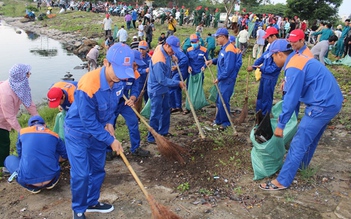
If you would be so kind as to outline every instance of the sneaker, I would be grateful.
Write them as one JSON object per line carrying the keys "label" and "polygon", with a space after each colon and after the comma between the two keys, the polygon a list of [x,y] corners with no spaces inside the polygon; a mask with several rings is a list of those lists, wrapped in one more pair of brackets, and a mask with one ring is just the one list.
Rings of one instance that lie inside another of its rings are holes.
{"label": "sneaker", "polygon": [[41,192],[41,189],[28,189],[27,187],[27,191],[33,194],[37,194]]}
{"label": "sneaker", "polygon": [[73,212],[73,219],[86,219],[85,214],[83,213],[77,213]]}
{"label": "sneaker", "polygon": [[113,205],[108,204],[104,203],[100,203],[100,201],[97,205],[88,207],[86,210],[86,212],[95,212],[104,213],[108,213],[114,210],[114,209]]}
{"label": "sneaker", "polygon": [[106,161],[112,161],[113,159],[113,152],[111,151],[107,152],[106,153]]}
{"label": "sneaker", "polygon": [[132,155],[137,156],[143,157],[147,157],[150,156],[150,151],[146,150],[143,149],[139,147],[140,148],[137,148],[133,153],[132,151]]}
{"label": "sneaker", "polygon": [[49,186],[45,188],[49,190],[55,187],[58,183],[59,182],[59,178],[58,177],[57,181],[50,186]]}

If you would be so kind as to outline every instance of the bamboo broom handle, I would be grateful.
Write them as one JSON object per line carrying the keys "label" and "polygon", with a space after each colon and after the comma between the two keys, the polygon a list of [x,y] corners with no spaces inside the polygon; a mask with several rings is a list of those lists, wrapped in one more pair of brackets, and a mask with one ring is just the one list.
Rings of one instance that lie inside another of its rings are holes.
{"label": "bamboo broom handle", "polygon": [[[201,127],[197,116],[195,112],[195,110],[192,103],[188,92],[186,86],[183,90],[185,91],[186,96],[188,100],[189,105],[193,116],[195,120],[197,126],[201,137],[203,139],[205,139],[205,136]],[[178,72],[180,76],[181,81],[184,83],[184,80],[180,70],[179,66],[177,62],[175,62]]]}
{"label": "bamboo broom handle", "polygon": [[[215,84],[216,88],[218,92],[218,94],[222,103],[222,104],[227,116],[232,128],[233,128],[233,134],[236,135],[237,135],[237,133],[233,123],[232,122],[230,115],[226,106],[222,95],[218,86],[218,84]],[[212,77],[213,81],[215,81],[214,75],[210,67],[208,67],[209,70]],[[205,56],[204,57],[206,63],[207,61],[207,60]]]}
{"label": "bamboo broom handle", "polygon": [[[153,128],[146,122],[146,121],[142,115],[141,117],[141,115],[132,105],[131,107],[134,112],[139,118],[147,127],[149,130]],[[129,99],[123,94],[123,97],[125,100],[126,101]]]}

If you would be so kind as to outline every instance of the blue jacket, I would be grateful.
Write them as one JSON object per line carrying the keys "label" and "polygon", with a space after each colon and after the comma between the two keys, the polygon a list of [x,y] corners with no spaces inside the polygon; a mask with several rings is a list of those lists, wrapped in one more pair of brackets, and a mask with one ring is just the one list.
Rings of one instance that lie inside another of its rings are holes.
{"label": "blue jacket", "polygon": [[136,11],[134,9],[132,12],[132,20],[137,20],[138,15]]}
{"label": "blue jacket", "polygon": [[211,60],[213,64],[218,66],[218,72],[217,77],[218,81],[225,81],[229,79],[234,80],[236,80],[237,75],[241,67],[242,63],[242,56],[239,49],[235,48],[233,44],[232,44],[228,41],[229,42],[222,46],[218,56],[219,57]]}
{"label": "blue jacket", "polygon": [[266,52],[265,52],[254,62],[254,66],[258,66],[262,64],[263,62],[263,64],[260,68],[262,74],[261,77],[267,79],[274,79],[278,78],[279,75],[281,70],[274,62],[272,57],[270,56],[266,58],[265,58],[268,53],[269,53],[270,49],[268,48]]}
{"label": "blue jacket", "polygon": [[312,35],[315,35],[313,36],[321,34],[320,41],[326,40],[330,39],[328,38],[334,35],[334,32],[329,28],[324,28],[326,29],[322,29],[321,31],[313,33]]}
{"label": "blue jacket", "polygon": [[172,75],[171,74],[171,58],[164,50],[162,46],[163,45],[159,45],[155,50],[153,55],[151,59],[149,70],[149,75],[147,85],[147,89],[149,94],[159,95],[162,94],[166,93],[169,91],[169,87],[174,87],[179,86],[179,82],[180,81],[171,79]]}
{"label": "blue jacket", "polygon": [[57,134],[53,132],[44,126],[40,124],[21,129],[19,133],[18,140],[16,145],[18,157],[20,158],[19,169],[17,170],[18,176],[17,181],[21,184],[33,184],[51,180],[58,174],[61,170],[59,163],[59,155],[63,158],[67,159],[66,149],[64,144]]}
{"label": "blue jacket", "polygon": [[105,130],[105,125],[109,123],[113,125],[117,114],[117,108],[120,98],[123,98],[124,88],[125,82],[114,83],[111,89],[105,75],[105,67],[95,70],[84,75],[80,80],[78,84],[78,87],[75,93],[75,99],[68,112],[65,119],[65,132],[69,132],[73,135],[86,138],[94,137],[95,139],[108,145],[111,145],[115,138],[109,134],[109,132]]}
{"label": "blue jacket", "polygon": [[138,66],[138,72],[141,74],[147,74],[146,71],[146,70],[149,66],[151,61],[151,56],[149,54],[145,54],[147,55],[141,59],[146,63],[146,65]]}
{"label": "blue jacket", "polygon": [[[183,80],[186,80],[188,76],[188,71],[189,61],[187,56],[181,51],[183,50],[179,50],[175,52],[175,55],[178,59],[178,64],[181,74],[182,72]],[[172,72],[172,77],[177,74],[179,74],[177,69],[173,71]]]}
{"label": "blue jacket", "polygon": [[288,57],[283,68],[285,72],[285,79],[284,90],[287,92],[284,96],[284,102],[282,112],[279,117],[278,128],[284,129],[291,116],[294,112],[299,101],[304,103],[308,107],[312,106],[317,107],[322,111],[322,108],[333,107],[340,107],[343,101],[343,96],[336,80],[330,71],[316,59],[302,55],[291,53]]}
{"label": "blue jacket", "polygon": [[193,47],[189,47],[186,54],[189,60],[189,65],[192,69],[192,74],[196,74],[201,72],[201,68],[204,67],[204,68],[208,67],[206,66],[204,57],[206,57],[206,60],[208,60],[208,53],[206,48],[202,46],[197,47],[199,48],[194,49]]}

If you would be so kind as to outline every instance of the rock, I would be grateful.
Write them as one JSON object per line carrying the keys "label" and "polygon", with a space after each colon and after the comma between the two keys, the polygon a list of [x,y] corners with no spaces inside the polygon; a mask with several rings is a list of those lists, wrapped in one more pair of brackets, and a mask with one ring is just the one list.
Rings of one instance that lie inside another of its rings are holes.
{"label": "rock", "polygon": [[339,218],[351,218],[351,211],[350,206],[348,201],[343,199],[336,208],[334,212],[338,217]]}
{"label": "rock", "polygon": [[80,42],[75,42],[74,45],[76,47],[78,47],[82,45],[82,43]]}
{"label": "rock", "polygon": [[20,30],[16,30],[17,35],[18,34],[21,34],[23,32]]}

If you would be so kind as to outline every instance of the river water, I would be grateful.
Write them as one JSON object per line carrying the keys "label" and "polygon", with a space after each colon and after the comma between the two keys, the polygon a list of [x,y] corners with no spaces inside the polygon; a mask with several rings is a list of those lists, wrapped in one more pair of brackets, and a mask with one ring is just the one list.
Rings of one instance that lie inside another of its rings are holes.
{"label": "river water", "polygon": [[[73,69],[77,66],[79,67],[83,65],[83,61],[72,53],[63,49],[63,45],[59,42],[44,36],[37,35],[30,32],[26,32],[17,28],[9,26],[0,21],[0,81],[7,80],[9,73],[9,69],[15,64],[20,63],[29,64],[32,68],[29,80],[30,85],[34,102],[38,103],[43,101],[50,86],[55,83],[61,80],[68,71],[77,82],[81,76],[87,72],[87,69]],[[19,30],[21,34],[15,32]]]}

